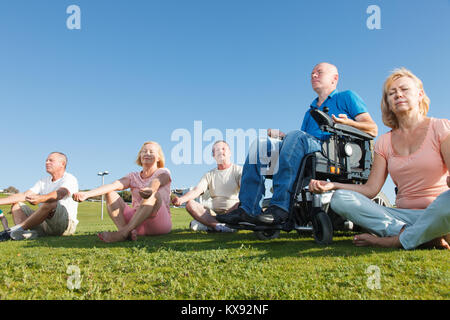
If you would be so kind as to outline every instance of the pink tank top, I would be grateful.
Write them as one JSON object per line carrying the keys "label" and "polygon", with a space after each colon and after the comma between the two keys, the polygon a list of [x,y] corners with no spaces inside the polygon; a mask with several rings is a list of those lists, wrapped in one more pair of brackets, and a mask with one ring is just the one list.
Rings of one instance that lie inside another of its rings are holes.
{"label": "pink tank top", "polygon": [[[139,193],[140,189],[148,186],[151,181],[156,178],[161,174],[166,173],[170,175],[170,171],[166,168],[160,168],[155,171],[151,177],[145,179],[141,179],[140,172],[133,172],[128,174],[127,176],[130,180],[130,187],[132,195],[132,206],[135,210],[140,205],[143,200]],[[170,219],[170,182],[164,186],[160,187],[158,191],[161,196],[162,200],[162,204],[156,216],[163,216]]]}
{"label": "pink tank top", "polygon": [[397,208],[420,209],[424,209],[442,193],[448,190],[446,179],[448,173],[448,169],[442,156],[441,151],[441,144],[450,133],[450,121],[447,119],[441,119],[431,118],[425,139],[419,149],[409,156],[402,156],[396,155],[391,143],[391,131],[379,137],[375,145],[375,152],[384,158],[387,162],[387,169],[394,183],[398,189],[396,204]]}

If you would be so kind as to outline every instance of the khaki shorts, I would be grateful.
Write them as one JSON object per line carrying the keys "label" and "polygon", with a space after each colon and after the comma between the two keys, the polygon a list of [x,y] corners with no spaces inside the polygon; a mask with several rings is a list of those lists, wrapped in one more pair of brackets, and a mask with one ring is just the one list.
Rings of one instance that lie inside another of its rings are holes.
{"label": "khaki shorts", "polygon": [[[37,231],[39,236],[61,236],[72,235],[75,233],[76,225],[69,217],[68,213],[66,208],[58,203],[54,213],[52,217],[47,219],[39,225],[31,229]],[[19,203],[20,207],[22,211],[27,217],[31,216],[34,212],[32,209],[23,203]]]}

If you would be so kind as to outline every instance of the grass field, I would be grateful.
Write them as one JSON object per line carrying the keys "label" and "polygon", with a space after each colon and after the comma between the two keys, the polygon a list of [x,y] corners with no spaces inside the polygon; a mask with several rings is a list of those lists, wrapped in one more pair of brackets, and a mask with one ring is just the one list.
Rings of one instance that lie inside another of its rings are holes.
{"label": "grass field", "polygon": [[[105,211],[105,220],[100,220],[100,204],[86,202],[79,205],[79,223],[76,235],[62,238],[51,237],[28,241],[10,241],[0,243],[0,299],[246,299],[450,299],[449,252],[437,250],[422,250],[410,251],[369,248],[356,248],[351,244],[352,233],[335,235],[334,244],[327,246],[316,245],[310,235],[299,236],[295,233],[281,233],[280,238],[268,241],[258,240],[252,232],[240,232],[232,234],[193,232],[188,229],[190,217],[184,209],[172,209],[173,231],[168,235],[153,237],[140,237],[138,241],[112,244],[105,244],[97,239],[96,232],[115,229]],[[7,206],[0,206],[4,212],[10,211]],[[78,284],[76,280],[80,280],[78,289],[72,286]],[[77,267],[80,273],[79,277],[75,271]],[[11,216],[7,215],[11,226]]]}

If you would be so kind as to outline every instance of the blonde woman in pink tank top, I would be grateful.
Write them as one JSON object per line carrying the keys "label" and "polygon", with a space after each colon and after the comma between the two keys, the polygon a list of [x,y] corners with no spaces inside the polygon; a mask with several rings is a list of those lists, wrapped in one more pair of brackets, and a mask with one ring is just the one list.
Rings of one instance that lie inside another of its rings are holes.
{"label": "blonde woman in pink tank top", "polygon": [[[114,232],[102,232],[97,235],[103,242],[115,242],[127,240],[137,240],[137,236],[158,235],[170,233],[172,227],[171,216],[169,207],[170,201],[170,187],[171,179],[169,170],[164,167],[165,159],[161,148],[158,143],[150,141],[144,143],[137,157],[136,162],[143,169],[138,172],[133,172],[122,178],[110,184],[88,191],[75,193],[72,198],[76,201],[81,202],[91,197],[106,194],[107,209],[108,213],[118,230]],[[130,208],[123,200],[116,191],[128,189],[131,188],[132,198],[132,207]]]}
{"label": "blonde woman in pink tank top", "polygon": [[[355,235],[354,242],[356,246],[370,246],[393,247],[412,249],[419,247],[431,247],[450,249],[450,179],[449,175],[450,157],[450,120],[426,117],[430,100],[425,93],[422,82],[406,68],[395,69],[385,82],[381,106],[384,124],[393,129],[378,139],[375,148],[374,162],[368,181],[363,185],[353,185],[312,180],[309,187],[311,191],[319,193],[336,189],[331,200],[331,208],[337,213],[374,234]],[[384,184],[389,173],[398,190],[395,208],[387,208],[373,203],[370,199],[376,196]]]}

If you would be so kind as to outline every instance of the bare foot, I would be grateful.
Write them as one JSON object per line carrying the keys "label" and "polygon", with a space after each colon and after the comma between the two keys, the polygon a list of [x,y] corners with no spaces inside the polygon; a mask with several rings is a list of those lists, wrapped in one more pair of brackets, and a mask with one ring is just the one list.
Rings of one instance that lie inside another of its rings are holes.
{"label": "bare foot", "polygon": [[132,230],[129,235],[128,234],[127,240],[132,241],[137,241],[137,232],[136,230]]}
{"label": "bare foot", "polygon": [[378,237],[374,235],[365,233],[367,234],[362,234],[354,236],[353,243],[357,246],[375,246],[387,248],[401,248],[401,244],[399,240],[399,236],[387,237]]}
{"label": "bare foot", "polygon": [[109,243],[125,241],[127,239],[128,235],[123,232],[118,231],[116,232],[103,232],[98,234],[98,237],[104,242]]}
{"label": "bare foot", "polygon": [[430,248],[443,249],[450,250],[450,246],[447,240],[448,237],[447,236],[443,236],[438,238],[437,238],[430,241],[422,245],[422,247],[426,248]]}

